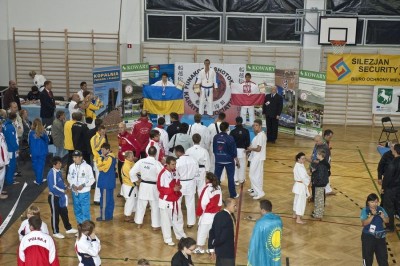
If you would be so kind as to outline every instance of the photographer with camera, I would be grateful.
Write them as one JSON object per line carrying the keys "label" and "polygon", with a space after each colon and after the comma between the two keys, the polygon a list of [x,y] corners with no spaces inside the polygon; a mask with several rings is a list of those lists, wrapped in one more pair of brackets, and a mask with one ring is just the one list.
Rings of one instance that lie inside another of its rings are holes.
{"label": "photographer with camera", "polygon": [[363,265],[368,266],[373,264],[373,259],[374,253],[379,266],[388,265],[388,255],[386,247],[386,233],[384,227],[384,223],[387,223],[389,220],[388,216],[386,212],[383,208],[379,206],[379,197],[373,193],[368,196],[366,202],[366,207],[362,209],[360,218],[362,223],[363,228],[361,237],[362,243],[362,247]]}

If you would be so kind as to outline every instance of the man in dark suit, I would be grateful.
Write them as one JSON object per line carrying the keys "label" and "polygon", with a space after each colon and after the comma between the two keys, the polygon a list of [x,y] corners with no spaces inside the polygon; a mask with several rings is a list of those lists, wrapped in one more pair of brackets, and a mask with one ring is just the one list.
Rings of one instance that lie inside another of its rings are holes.
{"label": "man in dark suit", "polygon": [[42,120],[43,125],[48,126],[48,125],[52,125],[54,118],[54,114],[56,107],[54,98],[52,90],[52,82],[48,80],[44,82],[44,89],[40,94],[40,101],[41,105],[40,112],[40,116]]}
{"label": "man in dark suit", "polygon": [[273,86],[271,90],[271,93],[266,95],[265,100],[263,107],[263,114],[264,114],[266,118],[267,134],[267,141],[273,143],[276,141],[278,133],[278,127],[280,115],[282,111],[283,105],[283,100],[282,96],[277,93],[277,87]]}
{"label": "man in dark suit", "polygon": [[216,266],[235,266],[235,253],[234,246],[235,226],[236,222],[235,219],[234,212],[236,212],[236,200],[232,198],[227,198],[224,203],[226,207],[221,211],[216,214],[213,221],[212,227],[209,232],[208,246],[212,260],[216,258]]}

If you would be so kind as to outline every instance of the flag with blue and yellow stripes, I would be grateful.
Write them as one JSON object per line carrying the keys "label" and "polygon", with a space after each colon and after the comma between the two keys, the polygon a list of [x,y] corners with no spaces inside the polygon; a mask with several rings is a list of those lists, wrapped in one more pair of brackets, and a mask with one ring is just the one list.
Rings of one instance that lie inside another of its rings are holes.
{"label": "flag with blue and yellow stripes", "polygon": [[172,86],[163,87],[161,86],[152,86],[144,85],[143,90],[144,104],[143,109],[148,111],[149,113],[156,114],[162,114],[164,115],[172,113],[170,112],[175,112],[179,114],[184,114],[184,109],[183,90],[177,88]]}

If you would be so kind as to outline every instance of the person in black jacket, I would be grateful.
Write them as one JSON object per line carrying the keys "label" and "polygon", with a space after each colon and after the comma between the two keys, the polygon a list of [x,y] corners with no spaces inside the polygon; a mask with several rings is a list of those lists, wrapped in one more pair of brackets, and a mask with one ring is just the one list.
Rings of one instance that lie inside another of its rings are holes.
{"label": "person in black jacket", "polygon": [[330,165],[326,159],[326,154],[325,150],[321,149],[317,151],[317,157],[319,161],[316,165],[315,169],[312,173],[312,183],[315,188],[314,205],[314,211],[312,217],[318,220],[322,219],[324,213],[325,197],[325,186],[329,183],[330,169]]}
{"label": "person in black jacket", "polygon": [[[382,183],[383,177],[387,168],[393,160],[394,158],[393,151],[394,153],[394,145],[398,143],[398,141],[396,140],[392,140],[389,144],[390,150],[384,153],[381,158],[378,164],[377,170],[378,174],[378,184],[382,186]],[[379,206],[383,206],[384,199],[384,195],[385,194],[381,193],[381,202],[380,200],[381,205]]]}
{"label": "person in black jacket", "polygon": [[221,211],[216,214],[213,221],[212,227],[209,232],[208,246],[211,258],[216,260],[216,266],[235,266],[235,252],[234,247],[235,225],[236,221],[235,220],[234,212],[236,212],[236,200],[232,198],[229,198],[224,201],[225,206],[224,210]]}
{"label": "person in black jacket", "polygon": [[171,124],[167,126],[166,132],[167,130],[169,140],[171,140],[174,135],[180,132],[180,127],[181,123],[179,120],[179,116],[177,113],[173,112],[170,114]]}
{"label": "person in black jacket", "polygon": [[237,186],[245,181],[245,168],[246,154],[246,150],[250,145],[250,135],[249,130],[243,127],[242,122],[243,124],[243,118],[239,116],[236,119],[236,125],[234,129],[230,132],[230,134],[234,139],[236,144],[237,152],[237,156],[241,167],[239,169],[236,165],[235,173],[234,177],[235,183]]}
{"label": "person in black jacket", "polygon": [[40,102],[41,106],[40,111],[40,116],[42,120],[42,122],[45,127],[51,125],[52,125],[54,118],[54,112],[56,108],[53,92],[51,91],[52,87],[52,82],[50,81],[45,81],[44,86],[45,87],[41,93],[40,94]]}
{"label": "person in black jacket", "polygon": [[91,148],[89,151],[87,143],[84,141],[87,135],[89,130],[87,125],[86,124],[86,123],[81,122],[83,116],[82,113],[77,113],[77,121],[72,126],[72,137],[73,143],[75,150],[78,150],[82,152],[82,156],[86,163],[91,164],[90,156],[91,154]]}
{"label": "person in black jacket", "polygon": [[395,144],[393,148],[393,152],[394,158],[392,162],[387,166],[382,183],[382,192],[384,195],[384,201],[383,206],[387,213],[389,217],[389,222],[386,228],[387,231],[392,232],[394,231],[394,217],[395,211],[400,205],[400,144]]}
{"label": "person in black jacket", "polygon": [[266,119],[267,135],[267,141],[273,143],[276,141],[278,134],[278,127],[279,121],[283,106],[283,100],[282,96],[277,93],[277,87],[274,85],[271,89],[271,93],[266,95],[265,100],[263,106],[263,113]]}
{"label": "person in black jacket", "polygon": [[194,266],[191,257],[192,252],[195,250],[196,246],[196,241],[193,239],[189,237],[185,238],[181,238],[178,244],[178,252],[173,255],[171,262],[171,266]]}

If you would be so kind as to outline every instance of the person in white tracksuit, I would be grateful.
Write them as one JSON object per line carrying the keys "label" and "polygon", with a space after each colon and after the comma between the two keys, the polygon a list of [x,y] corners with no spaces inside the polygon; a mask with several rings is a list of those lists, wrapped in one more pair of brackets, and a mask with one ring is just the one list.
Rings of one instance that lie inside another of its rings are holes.
{"label": "person in white tracksuit", "polygon": [[180,197],[179,202],[181,203],[183,198],[185,198],[185,203],[187,211],[187,227],[190,228],[194,226],[196,222],[195,207],[196,178],[199,168],[197,161],[192,157],[186,154],[184,149],[182,145],[177,145],[174,149],[176,157],[177,155],[176,171],[182,186],[181,190],[182,194],[182,197]]}
{"label": "person in white tracksuit", "polygon": [[262,198],[265,194],[263,190],[263,173],[264,163],[266,156],[266,148],[267,138],[265,134],[262,130],[262,123],[261,119],[256,119],[253,124],[253,128],[255,135],[252,141],[250,147],[245,151],[250,152],[249,160],[250,162],[249,177],[251,182],[251,186],[250,195],[256,200]]}
{"label": "person in white tracksuit", "polygon": [[163,167],[161,163],[155,159],[157,151],[156,147],[150,147],[148,150],[148,157],[139,160],[135,164],[131,169],[129,173],[131,180],[135,180],[139,174],[141,179],[140,186],[138,192],[138,198],[136,211],[134,220],[140,229],[141,228],[146,210],[147,203],[149,203],[151,207],[151,225],[154,231],[160,230],[161,223],[160,218],[160,212],[158,204],[159,193],[156,186],[157,178],[159,173]]}
{"label": "person in white tracksuit", "polygon": [[196,160],[198,164],[199,168],[195,181],[196,181],[196,185],[198,196],[199,197],[205,185],[206,181],[205,176],[206,178],[206,174],[210,169],[210,157],[208,151],[200,145],[202,137],[198,134],[197,133],[193,135],[192,139],[194,143],[194,146],[186,150],[185,154],[190,156]]}
{"label": "person in white tracksuit", "polygon": [[200,97],[199,102],[199,113],[203,115],[204,113],[204,107],[207,101],[207,108],[206,110],[208,115],[211,116],[213,115],[213,89],[218,89],[217,80],[217,75],[214,69],[210,68],[210,61],[211,60],[207,59],[203,62],[205,67],[199,72],[196,82],[197,85],[198,83],[201,87]]}

